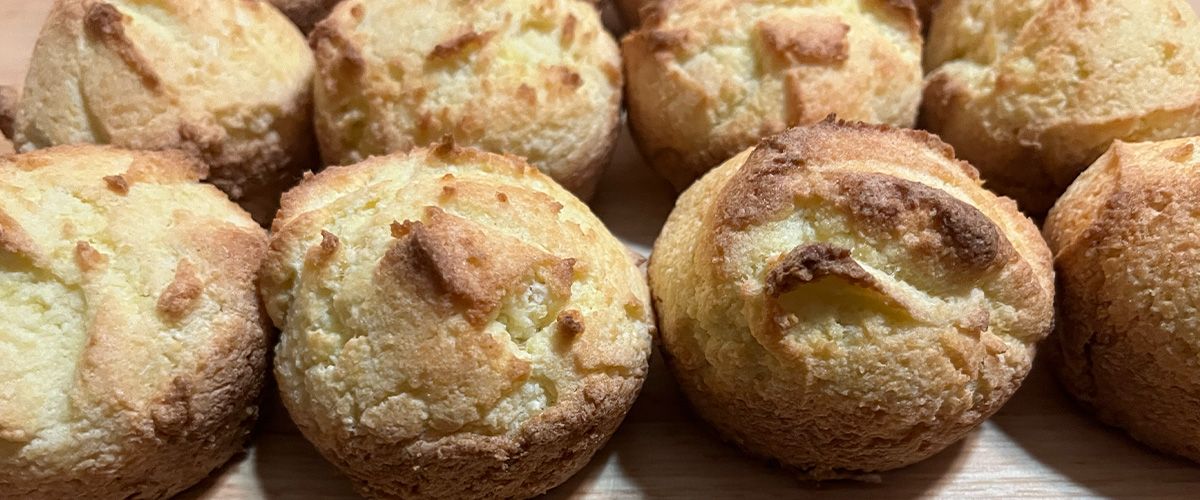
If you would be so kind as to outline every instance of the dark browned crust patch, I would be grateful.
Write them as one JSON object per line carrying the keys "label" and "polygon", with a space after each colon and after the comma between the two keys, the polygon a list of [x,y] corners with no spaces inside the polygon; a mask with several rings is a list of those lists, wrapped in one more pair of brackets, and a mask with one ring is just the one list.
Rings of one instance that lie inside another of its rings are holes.
{"label": "dark browned crust patch", "polygon": [[495,244],[495,237],[489,237],[465,220],[448,214],[436,207],[426,207],[426,221],[407,221],[398,226],[393,223],[392,232],[398,239],[389,249],[381,264],[392,271],[396,277],[408,280],[410,284],[425,290],[417,295],[423,297],[445,297],[462,310],[470,323],[478,325],[498,308],[508,290],[523,278],[531,276],[535,268],[547,269],[546,283],[551,293],[560,296],[568,295],[573,275],[574,260],[558,258],[516,241]]}
{"label": "dark browned crust patch", "polygon": [[173,279],[161,294],[157,303],[157,309],[168,318],[175,321],[182,319],[192,308],[201,294],[203,285],[190,262],[185,259],[179,262]]}
{"label": "dark browned crust patch", "polygon": [[766,18],[759,21],[757,26],[762,42],[767,49],[777,57],[790,63],[823,64],[831,64],[846,61],[849,57],[849,26],[836,17],[809,17],[801,19],[784,19]]}
{"label": "dark browned crust patch", "polygon": [[495,31],[490,31],[481,33],[473,31],[468,31],[442,43],[437,44],[427,56],[427,59],[434,60],[443,60],[463,55],[472,50],[477,50],[483,46],[493,35]]}
{"label": "dark browned crust patch", "polygon": [[[717,207],[717,226],[737,230],[768,219],[790,205],[794,190],[789,179],[812,163],[817,165],[831,162],[857,160],[891,160],[884,148],[898,139],[912,141],[953,161],[970,180],[978,180],[978,174],[972,167],[955,159],[953,149],[934,136],[925,132],[880,125],[840,121],[834,115],[821,122],[808,126],[794,128],[762,139],[735,177],[725,187]],[[842,141],[854,141],[856,147],[847,147]]]}
{"label": "dark browned crust patch", "polygon": [[105,3],[95,3],[89,6],[84,18],[84,27],[87,34],[116,52],[121,59],[139,76],[145,86],[152,90],[157,90],[162,82],[124,31],[124,16],[112,5]]}
{"label": "dark browned crust patch", "polygon": [[127,194],[129,189],[129,183],[123,175],[117,174],[119,175],[105,176],[103,179],[109,189],[115,193],[122,195]]}
{"label": "dark browned crust patch", "polygon": [[942,245],[951,251],[958,260],[971,268],[984,269],[994,264],[1001,253],[1002,238],[996,225],[976,208],[941,191],[919,183],[898,178],[876,174],[850,174],[839,177],[838,184],[852,214],[880,228],[895,227],[908,213],[918,217],[931,217],[934,223],[932,228],[940,237]]}
{"label": "dark browned crust patch", "polygon": [[584,332],[584,324],[582,314],[577,310],[572,309],[560,312],[557,318],[557,332],[567,338],[574,338]]}
{"label": "dark browned crust patch", "polygon": [[835,276],[873,289],[876,285],[874,278],[861,267],[851,256],[851,250],[822,243],[796,246],[783,256],[768,273],[765,284],[767,295],[777,298],[801,285],[813,282],[829,276]]}

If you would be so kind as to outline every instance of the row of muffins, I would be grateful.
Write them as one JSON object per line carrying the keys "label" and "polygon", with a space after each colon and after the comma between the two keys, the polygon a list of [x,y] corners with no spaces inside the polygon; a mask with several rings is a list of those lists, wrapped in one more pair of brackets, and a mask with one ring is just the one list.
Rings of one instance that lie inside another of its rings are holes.
{"label": "row of muffins", "polygon": [[[282,331],[275,371],[289,412],[317,447],[371,496],[528,496],[555,486],[584,463],[619,422],[644,378],[652,320],[646,289],[617,243],[583,205],[521,162],[447,145],[319,173],[283,198],[258,284],[270,316]],[[649,266],[664,346],[672,369],[699,412],[738,445],[822,479],[888,469],[924,458],[954,441],[996,410],[1021,383],[1033,356],[1034,344],[1048,332],[1053,300],[1048,250],[1034,227],[1005,201],[982,189],[973,169],[922,133],[828,121],[763,140],[754,150],[735,157],[682,196]],[[162,223],[139,215],[155,209],[101,208],[143,184],[189,184],[206,169],[182,160],[109,150],[57,150],[15,158],[4,249],[26,260],[15,290],[62,287],[34,303],[86,304],[67,313],[91,322],[73,338],[85,361],[136,345],[137,334],[105,350],[111,325],[147,325],[140,314],[161,322],[240,324],[243,341],[213,340],[219,353],[238,346],[246,350],[223,373],[244,373],[216,389],[197,388],[200,378],[167,370],[82,377],[104,390],[45,404],[38,418],[18,415],[2,429],[13,443],[53,437],[15,450],[35,455],[50,449],[92,454],[88,466],[67,471],[34,467],[32,472],[70,477],[73,470],[97,474],[64,482],[64,491],[19,474],[0,478],[25,495],[67,494],[85,484],[98,495],[133,491],[156,497],[185,487],[225,458],[245,428],[262,367],[246,300],[254,296],[252,239],[236,211],[160,203]],[[589,11],[546,10],[518,18],[535,36],[500,29],[456,29],[414,62],[401,57],[410,39],[376,35],[418,30],[401,19],[407,10],[361,2],[344,3],[311,37],[336,68],[331,76],[319,70],[317,128],[325,90],[344,112],[328,114],[349,161],[418,144],[416,137],[449,126],[455,139],[492,140],[566,155],[538,167],[571,186],[554,168],[612,133],[616,125],[593,118],[572,121],[562,131],[586,122],[573,146],[485,134],[492,123],[509,133],[508,120],[542,112],[485,99],[468,107],[422,112],[419,103],[472,97],[463,91],[462,74],[508,65],[523,49],[546,49],[566,40],[603,40],[605,33],[575,26]],[[798,13],[746,8],[772,22],[751,24],[772,57],[850,59],[864,28],[824,17],[778,23]],[[48,25],[99,43],[88,55],[115,56],[148,88],[169,88],[138,52],[110,40],[131,40],[138,15],[162,23],[160,11],[123,16],[117,1],[55,12],[83,13]],[[1105,178],[1133,167],[1108,157],[1108,173],[1089,176],[1086,200],[1069,197],[1048,223],[1050,241],[1077,244],[1080,220],[1113,222],[1105,206],[1142,186],[1127,187]],[[1098,391],[1092,339],[1108,325],[1062,334],[1063,366],[1074,363],[1082,399],[1119,408],[1120,376]],[[96,272],[114,281],[110,268],[164,263],[136,293],[145,304],[121,317],[121,294],[104,301],[70,291]],[[722,75],[704,37],[647,29],[628,37],[662,44],[653,60],[680,72],[678,57],[695,63],[702,75]],[[170,257],[130,254],[106,222],[102,231],[73,221],[93,211],[188,242],[171,248]],[[1195,164],[1190,143],[1116,145],[1158,177],[1146,183],[1167,190],[1179,167]],[[535,74],[539,88],[499,79],[485,88],[505,87],[551,104],[561,93],[590,88],[584,71],[549,69]],[[1187,440],[1186,416],[1156,411],[1155,424],[1138,431],[1138,415],[1102,409],[1104,417],[1163,447]],[[838,91],[782,91],[771,95],[717,84],[745,102],[767,107],[749,113],[697,105],[702,116],[769,116],[771,96],[842,96]],[[114,104],[82,90],[76,102],[93,133],[118,130],[91,102]],[[114,452],[107,434],[124,433],[163,447]],[[70,439],[71,426],[117,426],[90,445]],[[666,93],[663,130],[705,123],[672,114],[671,98],[687,92]],[[107,165],[61,196],[79,162]],[[237,139],[250,127],[243,115],[213,115]],[[185,149],[219,172],[219,145]],[[1143,355],[1156,344],[1123,346],[1108,363]],[[70,206],[50,222],[31,220],[35,207]],[[803,71],[777,78],[782,89],[813,84]],[[159,347],[142,343],[143,354],[207,351],[191,346]],[[213,451],[190,456],[175,447],[205,438]],[[235,268],[208,275],[213,247]],[[760,124],[748,145],[793,122]],[[171,331],[171,342],[193,334],[150,322],[142,331]],[[202,212],[200,236],[174,234]],[[63,383],[75,372],[42,367],[48,379]],[[188,427],[221,416],[220,431]],[[1159,292],[1138,282],[1127,292],[1155,295]],[[648,24],[675,2],[649,8]],[[1076,287],[1084,296],[1125,291]],[[70,264],[79,269],[46,276],[45,269]],[[112,358],[95,362],[97,373],[111,370]],[[693,94],[696,103],[711,104],[714,94]],[[639,131],[630,76],[631,120]],[[719,153],[704,152],[705,161],[722,162]],[[82,22],[81,32],[69,29],[68,19]]]}
{"label": "row of muffins", "polygon": [[99,142],[140,149],[177,148],[192,152],[213,168],[209,179],[267,223],[280,193],[315,166],[316,141],[324,164],[347,164],[373,155],[431,145],[448,135],[461,145],[522,156],[583,199],[589,199],[616,143],[624,92],[632,133],[647,162],[680,189],[764,136],[836,114],[843,119],[926,129],[939,135],[980,171],[991,189],[1017,200],[1026,213],[1041,218],[1071,181],[1115,140],[1162,140],[1198,134],[1200,70],[1200,23],[1184,0],[1150,2],[1132,8],[1119,2],[1088,6],[1045,0],[1011,6],[979,1],[939,2],[925,41],[913,4],[906,2],[847,1],[810,4],[676,0],[639,2],[640,24],[617,45],[587,2],[512,0],[466,5],[447,0],[403,6],[381,0],[305,1],[284,5],[303,26],[326,9],[333,11],[311,30],[309,50],[299,32],[267,4],[172,2],[160,6],[77,0],[57,3],[35,49],[25,93],[15,113],[13,135],[18,150],[81,142]]}

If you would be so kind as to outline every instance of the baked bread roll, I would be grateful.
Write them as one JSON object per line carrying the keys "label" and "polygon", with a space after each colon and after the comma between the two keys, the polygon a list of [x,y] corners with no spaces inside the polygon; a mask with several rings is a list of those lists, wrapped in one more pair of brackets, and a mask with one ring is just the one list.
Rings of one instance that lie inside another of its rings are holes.
{"label": "baked bread roll", "polygon": [[0,159],[0,401],[0,498],[165,498],[194,485],[241,450],[257,415],[257,402],[266,367],[267,321],[256,293],[255,278],[266,250],[267,233],[214,186],[198,183],[205,169],[180,152],[133,152],[91,145],[57,147]]}
{"label": "baked bread roll", "polygon": [[1051,329],[1054,290],[1049,251],[1032,223],[1018,212],[1014,204],[983,189],[973,168],[953,158],[952,150],[927,133],[880,126],[828,121],[769,137],[715,169],[683,193],[655,245],[648,270],[665,358],[694,408],[726,438],[753,455],[770,458],[813,479],[848,477],[905,466],[929,457],[964,436],[994,412],[1015,392],[1030,368],[1036,345]]}
{"label": "baked bread roll", "polygon": [[580,201],[521,160],[445,144],[326,170],[286,194],[273,230],[271,248],[263,274],[262,291],[270,316],[283,331],[274,364],[283,402],[306,437],[368,497],[419,496],[434,498],[517,498],[538,495],[561,483],[583,466],[612,433],[636,397],[646,373],[654,322],[645,280],[629,254]]}
{"label": "baked bread roll", "polygon": [[834,113],[845,119],[912,127],[921,93],[921,36],[912,1],[830,1],[797,2],[677,0],[657,3],[639,29],[622,40],[626,76],[629,123],[645,161],[681,190],[707,171],[766,136],[790,126],[815,123]]}
{"label": "baked bread roll", "polygon": [[1101,0],[1084,3],[1070,0],[1026,0],[1018,2],[997,2],[989,0],[942,0],[935,14],[927,42],[925,63],[929,72],[922,112],[923,126],[954,146],[959,156],[978,167],[989,188],[1016,199],[1026,213],[1042,216],[1075,177],[1105,151],[1113,140],[1161,140],[1200,134],[1200,22],[1186,0]]}
{"label": "baked bread roll", "polygon": [[1068,392],[1095,411],[1104,422],[1126,429],[1134,438],[1161,450],[1200,462],[1200,328],[1198,274],[1200,270],[1200,250],[1195,239],[1200,230],[1200,188],[1194,180],[1200,173],[1200,138],[1189,138],[1162,142],[1129,144],[1118,141],[1074,182],[1050,212],[1043,231],[1054,253],[1061,295],[1058,326],[1047,349]]}
{"label": "baked bread roll", "polygon": [[405,151],[452,137],[457,143],[489,151],[519,155],[583,199],[590,197],[613,151],[619,125],[622,80],[616,43],[604,29],[594,6],[579,0],[419,0],[400,2],[385,0],[349,0],[342,3],[312,34],[319,74],[316,89],[316,124],[323,157],[330,164],[349,164],[377,154]]}
{"label": "baked bread roll", "polygon": [[268,0],[297,25],[305,33],[309,32],[315,24],[326,17],[332,9],[340,0]]}
{"label": "baked bread roll", "polygon": [[280,193],[297,180],[301,172],[314,166],[317,159],[311,124],[311,90],[314,62],[303,36],[277,9],[258,1],[216,0],[137,1],[129,0],[57,0],[35,45],[15,126],[15,142],[21,151],[61,144],[102,143],[137,149],[182,149],[210,166],[210,180],[265,223],[273,215]]}

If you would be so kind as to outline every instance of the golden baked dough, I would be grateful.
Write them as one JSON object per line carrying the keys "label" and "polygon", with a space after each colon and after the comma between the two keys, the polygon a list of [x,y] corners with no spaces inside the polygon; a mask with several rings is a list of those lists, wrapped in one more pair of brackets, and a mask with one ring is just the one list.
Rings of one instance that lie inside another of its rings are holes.
{"label": "golden baked dough", "polygon": [[619,125],[622,80],[616,43],[604,29],[593,5],[577,0],[417,0],[398,2],[387,0],[349,0],[342,3],[312,33],[319,74],[316,89],[316,125],[324,159],[331,164],[354,163],[369,156],[429,145],[449,136],[462,145],[521,156],[580,197],[590,197],[614,147]]}
{"label": "golden baked dough", "polygon": [[828,121],[774,135],[715,169],[683,193],[656,244],[648,269],[665,357],[695,409],[725,437],[752,454],[770,458],[819,480],[898,468],[922,460],[961,438],[995,411],[1013,394],[1030,368],[1036,345],[1051,329],[1054,290],[1049,252],[1036,227],[1017,211],[1014,203],[982,189],[974,168],[953,158],[952,150],[927,133],[879,126]]}
{"label": "golden baked dough", "polygon": [[268,0],[298,26],[305,33],[309,32],[315,24],[325,18],[340,0]]}
{"label": "golden baked dough", "polygon": [[988,0],[942,0],[934,17],[925,53],[928,74],[922,113],[922,125],[953,145],[959,156],[978,167],[989,188],[1016,199],[1026,213],[1042,216],[1073,179],[1117,139],[1130,141],[1161,140],[1200,134],[1200,22],[1186,0],[1101,0],[1082,2],[1071,0],[1027,0],[1013,3]]}
{"label": "golden baked dough", "polygon": [[1159,449],[1200,462],[1200,320],[1200,243],[1196,240],[1200,230],[1200,138],[1131,144],[1118,141],[1074,182],[1050,212],[1043,231],[1054,253],[1061,295],[1058,326],[1048,348],[1063,383],[1076,398],[1095,410],[1102,421],[1124,428],[1137,439]]}
{"label": "golden baked dough", "polygon": [[368,496],[423,496],[433,498],[518,498],[540,494],[562,482],[584,465],[615,429],[634,400],[646,374],[654,322],[645,279],[630,256],[585,205],[539,171],[516,158],[443,145],[325,170],[284,195],[260,286],[271,317],[283,333],[276,351],[276,375],[285,406],[304,434]]}
{"label": "golden baked dough", "polygon": [[654,5],[638,30],[622,39],[626,75],[630,127],[646,161],[681,190],[715,166],[769,134],[780,132],[786,127],[817,122],[834,113],[845,119],[904,126],[913,125],[921,92],[921,40],[918,22],[911,1],[858,0],[762,1],[671,0]]}
{"label": "golden baked dough", "polygon": [[198,183],[205,169],[181,153],[131,152],[103,146],[62,146],[0,159],[0,402],[0,498],[165,498],[192,486],[241,450],[257,414],[257,402],[266,367],[267,319],[256,294],[255,277],[266,251],[267,233],[214,186]]}
{"label": "golden baked dough", "polygon": [[314,61],[302,35],[280,12],[263,2],[240,0],[57,0],[35,46],[16,122],[14,141],[21,151],[61,144],[102,143],[137,149],[182,149],[210,165],[210,180],[253,213],[260,221],[269,221],[283,191],[317,160],[311,122],[311,90]]}

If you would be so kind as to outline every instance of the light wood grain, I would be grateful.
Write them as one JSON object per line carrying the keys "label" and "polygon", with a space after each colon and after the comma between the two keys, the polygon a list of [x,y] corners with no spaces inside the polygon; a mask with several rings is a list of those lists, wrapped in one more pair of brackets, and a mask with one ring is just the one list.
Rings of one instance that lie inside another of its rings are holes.
{"label": "light wood grain", "polygon": [[[741,498],[820,497],[825,498],[1106,497],[1200,498],[1200,466],[1162,456],[1128,439],[1124,434],[1096,423],[1066,398],[1044,367],[1038,366],[1012,401],[980,429],[946,451],[919,465],[881,475],[878,483],[835,482],[818,485],[802,483],[770,465],[746,457],[720,441],[694,417],[656,355],[648,382],[636,405],[609,445],[577,476],[547,496],[551,498]],[[303,439],[280,407],[271,386],[266,392],[262,421],[246,453],[182,496],[186,498],[356,498],[345,479]],[[603,181],[593,208],[618,236],[640,252],[647,253],[672,204],[670,188],[642,165],[627,135],[623,135],[613,166]],[[0,84],[20,85],[34,40],[51,2],[47,0],[0,0]]]}

